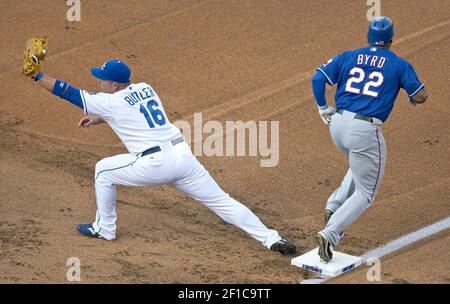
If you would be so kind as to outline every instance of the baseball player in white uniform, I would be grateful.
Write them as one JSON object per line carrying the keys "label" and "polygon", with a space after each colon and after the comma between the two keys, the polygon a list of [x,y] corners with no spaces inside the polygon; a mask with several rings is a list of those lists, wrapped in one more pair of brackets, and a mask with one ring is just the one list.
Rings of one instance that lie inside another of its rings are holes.
{"label": "baseball player in white uniform", "polygon": [[281,238],[277,231],[268,228],[248,208],[225,193],[208,172],[198,161],[183,138],[178,128],[171,124],[165,112],[160,99],[154,89],[146,83],[130,83],[131,72],[127,64],[119,60],[109,60],[100,68],[91,69],[92,75],[100,80],[101,93],[93,93],[72,87],[66,82],[49,77],[42,71],[32,78],[49,91],[83,109],[86,116],[81,119],[79,126],[84,127],[105,122],[111,127],[125,145],[129,153],[106,158],[98,162],[95,169],[95,189],[97,209],[95,222],[77,225],[77,229],[81,234],[91,237],[113,240],[116,238],[116,185],[137,186],[157,186],[166,184],[185,193],[196,200],[200,201],[224,220],[240,228],[271,250],[286,254],[295,254],[296,246]]}

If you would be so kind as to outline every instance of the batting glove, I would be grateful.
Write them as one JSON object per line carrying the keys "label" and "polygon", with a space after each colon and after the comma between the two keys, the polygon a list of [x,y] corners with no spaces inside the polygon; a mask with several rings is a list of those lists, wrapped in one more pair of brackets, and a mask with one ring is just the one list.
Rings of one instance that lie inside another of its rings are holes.
{"label": "batting glove", "polygon": [[332,115],[336,114],[335,113],[335,109],[333,107],[326,105],[325,106],[319,107],[318,106],[319,112],[319,114],[321,118],[325,124],[329,124],[331,120]]}

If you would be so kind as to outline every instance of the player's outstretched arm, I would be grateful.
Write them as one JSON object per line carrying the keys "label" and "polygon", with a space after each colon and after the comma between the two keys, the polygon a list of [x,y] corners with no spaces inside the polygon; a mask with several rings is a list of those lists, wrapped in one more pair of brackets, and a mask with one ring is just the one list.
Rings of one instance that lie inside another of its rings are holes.
{"label": "player's outstretched arm", "polygon": [[[39,85],[40,85],[49,91],[52,92],[56,82],[56,79],[52,78],[53,77],[43,74],[42,74],[41,78],[37,81]],[[41,73],[43,73],[42,71]]]}
{"label": "player's outstretched arm", "polygon": [[62,98],[83,109],[84,107],[80,90],[71,86],[67,83],[61,80],[57,80],[50,76],[45,74],[42,70],[42,66],[41,65],[47,54],[48,45],[46,37],[33,37],[27,41],[24,53],[23,75],[32,79],[39,83],[43,87],[54,94]]}
{"label": "player's outstretched arm", "polygon": [[79,108],[84,109],[83,100],[82,102],[81,94],[80,90],[72,86],[68,83],[61,80],[57,80],[52,77],[47,75],[42,71],[32,78],[40,85],[57,96],[70,102]]}

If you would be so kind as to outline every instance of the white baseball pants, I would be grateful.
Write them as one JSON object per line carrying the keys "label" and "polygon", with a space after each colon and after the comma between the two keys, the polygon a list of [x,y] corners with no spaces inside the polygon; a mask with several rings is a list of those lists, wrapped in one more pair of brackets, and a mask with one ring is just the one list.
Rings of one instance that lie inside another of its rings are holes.
{"label": "white baseball pants", "polygon": [[185,193],[189,196],[203,203],[225,221],[239,227],[268,248],[273,244],[281,239],[277,231],[269,229],[260,221],[258,217],[246,207],[225,193],[202,165],[197,160],[186,143],[182,142],[174,146],[170,144],[164,147],[162,151],[144,156],[132,154],[123,154],[103,159],[97,163],[95,173],[95,186],[97,206],[96,219],[92,226],[104,239],[111,240],[116,239],[116,185],[135,186],[157,186],[166,184]]}

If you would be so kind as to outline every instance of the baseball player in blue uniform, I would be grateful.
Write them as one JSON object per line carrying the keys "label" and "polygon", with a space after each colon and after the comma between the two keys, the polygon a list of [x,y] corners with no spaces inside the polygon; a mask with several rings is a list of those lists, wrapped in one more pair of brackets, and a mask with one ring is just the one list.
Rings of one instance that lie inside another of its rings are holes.
{"label": "baseball player in blue uniform", "polygon": [[157,186],[166,184],[200,201],[224,220],[242,229],[269,249],[284,254],[293,254],[297,250],[293,244],[281,238],[277,231],[267,228],[252,211],[225,193],[221,188],[194,156],[179,130],[169,121],[160,99],[155,90],[147,83],[130,83],[131,71],[127,64],[119,60],[109,60],[100,68],[93,68],[90,73],[99,80],[102,93],[94,93],[78,89],[61,80],[57,80],[47,75],[40,69],[38,57],[34,56],[28,62],[31,72],[23,73],[32,78],[49,91],[83,110],[86,115],[80,122],[80,128],[106,122],[124,143],[129,153],[106,158],[98,162],[95,169],[96,218],[93,223],[76,225],[79,233],[91,237],[112,240],[116,239],[116,185],[137,186]]}
{"label": "baseball player in blue uniform", "polygon": [[[401,87],[406,91],[411,105],[424,103],[428,96],[412,65],[392,52],[390,48],[394,34],[393,21],[387,17],[378,17],[371,20],[368,31],[368,47],[343,52],[319,67],[312,79],[312,87],[321,118],[326,124],[330,124],[330,131],[332,139],[337,148],[348,157],[350,167],[341,184],[328,199],[325,210],[325,228],[316,234],[316,241],[319,246],[318,254],[323,261],[328,262],[332,259],[332,251],[339,243],[346,229],[371,206],[379,189],[383,176],[386,159],[386,146],[383,136],[381,126],[387,120]],[[332,86],[338,84],[335,96],[336,110],[327,104],[325,93],[326,83]]]}

